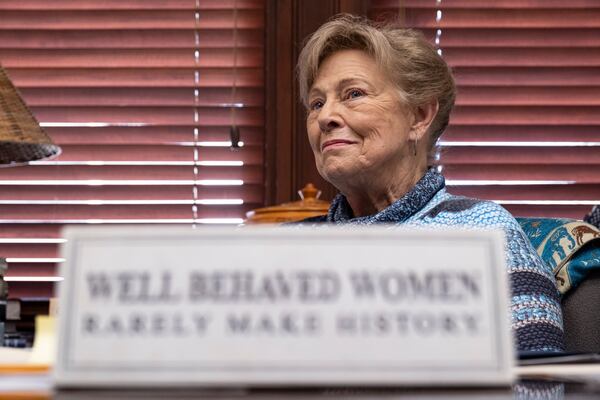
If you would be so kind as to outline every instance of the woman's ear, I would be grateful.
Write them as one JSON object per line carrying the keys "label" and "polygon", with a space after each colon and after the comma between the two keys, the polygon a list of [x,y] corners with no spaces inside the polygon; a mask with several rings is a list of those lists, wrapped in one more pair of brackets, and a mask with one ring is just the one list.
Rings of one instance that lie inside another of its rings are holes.
{"label": "woman's ear", "polygon": [[414,118],[413,123],[411,128],[410,139],[415,140],[421,141],[424,137],[437,114],[439,109],[439,104],[437,100],[433,99],[432,100],[415,108],[414,111]]}

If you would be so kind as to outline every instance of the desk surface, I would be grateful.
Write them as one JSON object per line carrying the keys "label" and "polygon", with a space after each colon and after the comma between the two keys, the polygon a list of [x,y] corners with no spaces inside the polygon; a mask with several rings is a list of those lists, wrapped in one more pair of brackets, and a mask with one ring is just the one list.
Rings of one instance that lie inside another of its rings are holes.
{"label": "desk surface", "polygon": [[568,383],[544,381],[526,381],[515,384],[511,389],[433,389],[383,388],[381,389],[353,388],[291,389],[247,390],[241,389],[225,390],[176,389],[166,390],[79,390],[53,391],[48,389],[9,391],[0,391],[0,399],[60,399],[64,400],[123,399],[191,399],[196,398],[209,399],[286,399],[301,400],[315,398],[344,399],[450,399],[457,400],[461,399],[472,400],[532,399],[543,400],[596,399],[600,398],[600,387],[575,383]]}

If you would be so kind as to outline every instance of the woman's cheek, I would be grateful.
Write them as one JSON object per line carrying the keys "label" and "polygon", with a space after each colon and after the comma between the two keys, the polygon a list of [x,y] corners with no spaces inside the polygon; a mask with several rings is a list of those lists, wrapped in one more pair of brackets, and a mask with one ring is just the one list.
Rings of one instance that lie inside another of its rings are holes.
{"label": "woman's cheek", "polygon": [[349,128],[356,134],[361,137],[367,137],[371,135],[371,132],[378,123],[377,119],[374,118],[367,113],[354,113],[345,120]]}
{"label": "woman's cheek", "polygon": [[320,134],[315,125],[315,121],[309,121],[311,120],[307,121],[307,126],[308,138],[310,145],[314,152],[317,152],[317,143],[319,142],[319,138]]}

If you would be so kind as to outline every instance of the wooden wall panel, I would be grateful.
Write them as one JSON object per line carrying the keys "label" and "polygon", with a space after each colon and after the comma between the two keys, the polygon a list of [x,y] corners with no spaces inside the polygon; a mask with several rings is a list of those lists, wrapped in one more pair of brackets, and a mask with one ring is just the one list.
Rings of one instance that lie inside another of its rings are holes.
{"label": "wooden wall panel", "polygon": [[266,127],[267,131],[266,144],[266,204],[277,204],[298,199],[296,191],[302,188],[306,183],[311,182],[323,191],[321,198],[331,200],[337,192],[335,188],[321,178],[315,168],[313,155],[306,136],[305,115],[304,107],[298,98],[298,91],[295,73],[295,66],[305,38],[333,16],[339,13],[365,14],[365,1],[355,0],[270,0],[267,5],[266,30],[267,37],[266,60]]}

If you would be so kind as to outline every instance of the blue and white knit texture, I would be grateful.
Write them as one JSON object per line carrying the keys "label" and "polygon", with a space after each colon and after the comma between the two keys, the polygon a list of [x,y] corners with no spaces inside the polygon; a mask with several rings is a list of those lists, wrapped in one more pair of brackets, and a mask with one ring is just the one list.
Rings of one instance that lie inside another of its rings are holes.
{"label": "blue and white knit texture", "polygon": [[512,290],[511,306],[512,326],[518,351],[562,351],[564,346],[562,317],[559,296],[550,267],[543,263],[525,235],[517,221],[504,208],[492,202],[452,195],[446,192],[444,177],[434,170],[430,170],[415,186],[410,192],[385,209],[373,215],[354,218],[350,207],[345,197],[340,194],[334,199],[327,215],[306,220],[302,223],[324,223],[366,225],[385,223],[400,224],[404,226],[425,227],[455,227],[504,230],[506,236],[506,262]]}
{"label": "blue and white knit texture", "polygon": [[600,205],[595,205],[592,209],[589,214],[588,214],[584,217],[584,221],[598,228],[600,228]]}

